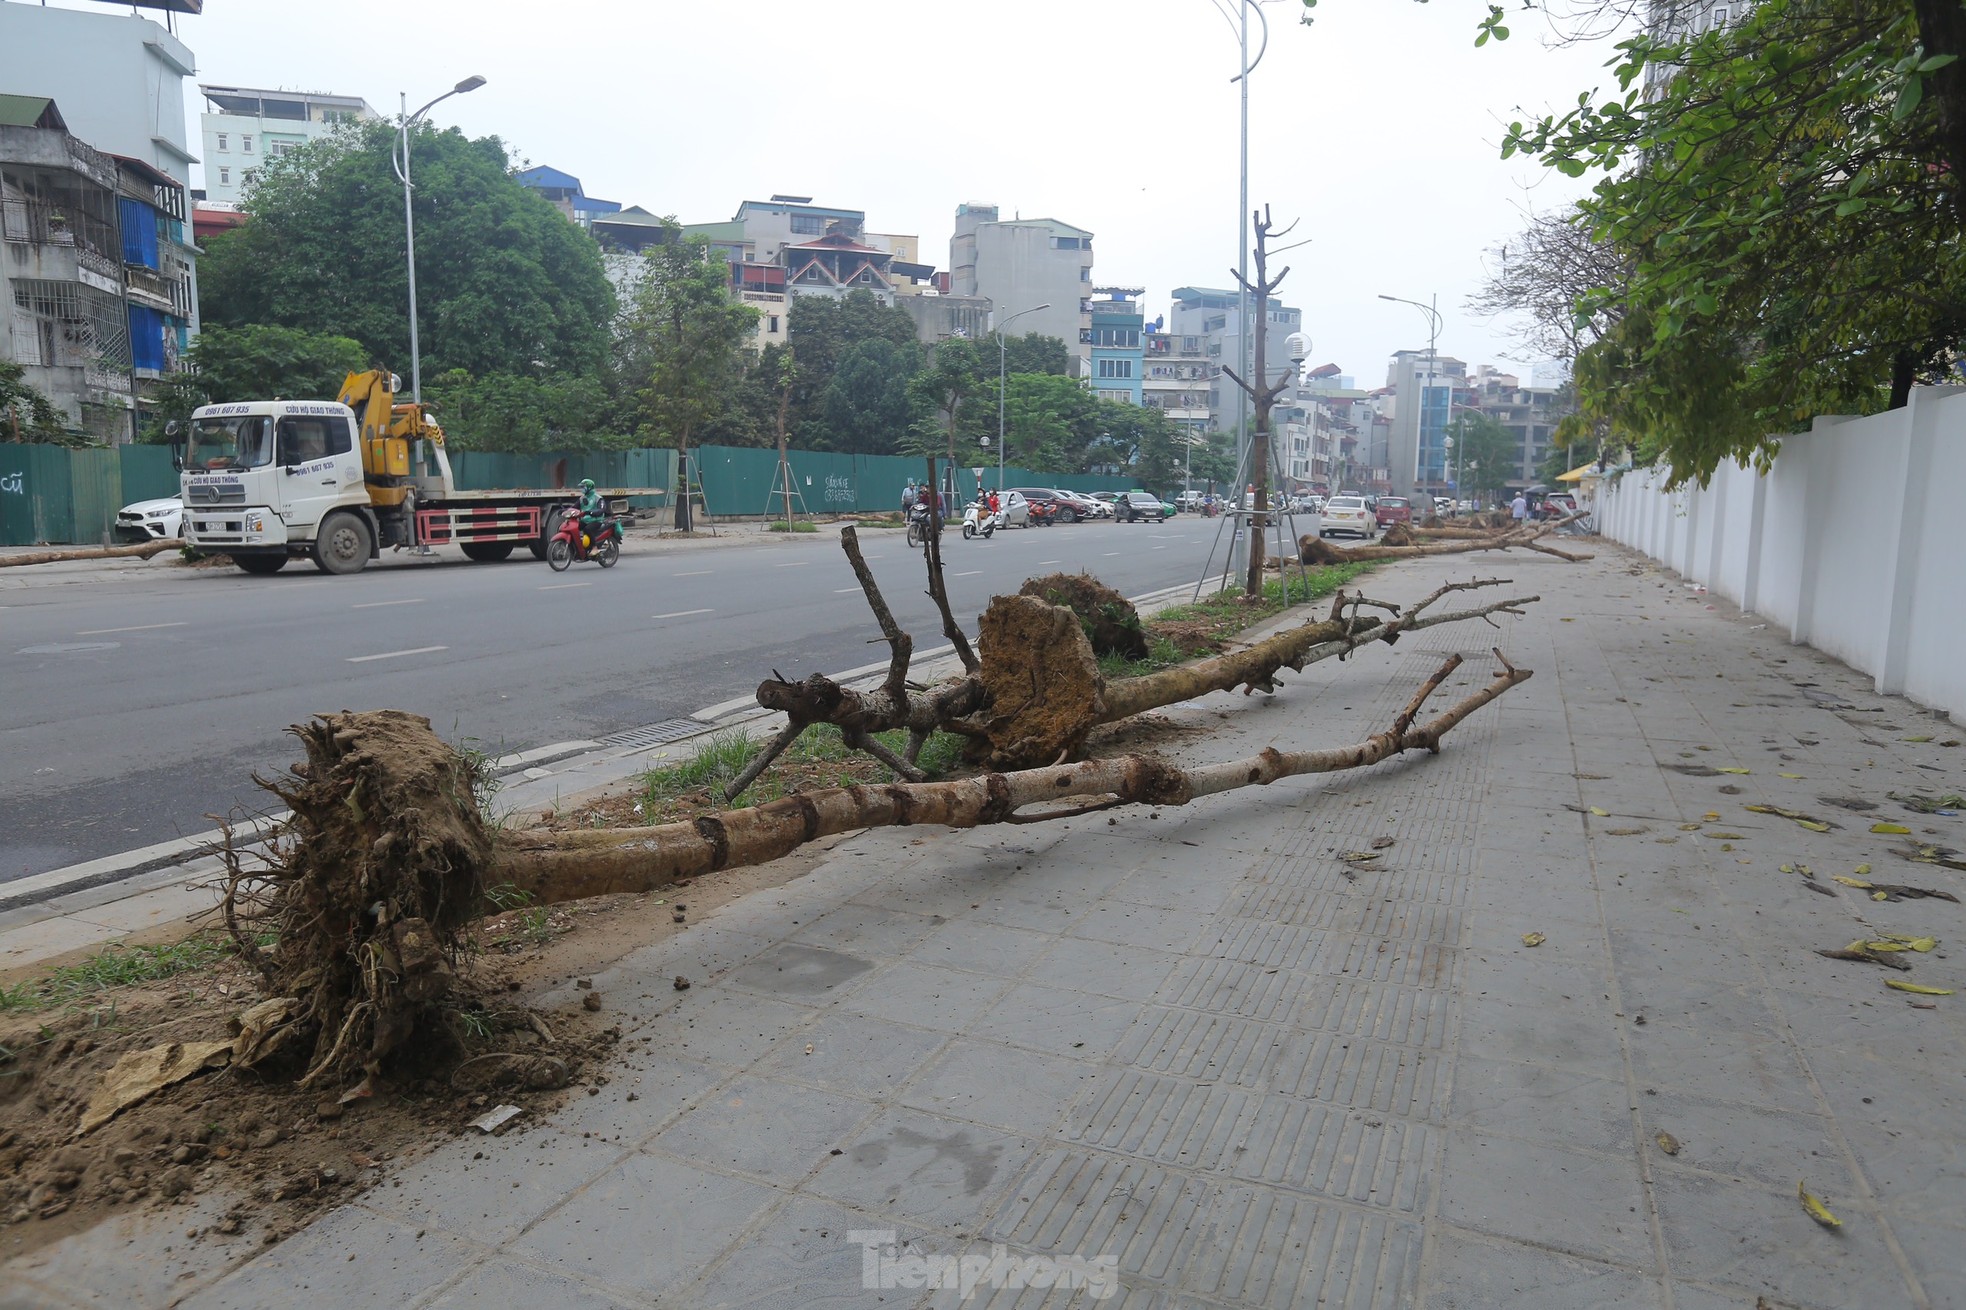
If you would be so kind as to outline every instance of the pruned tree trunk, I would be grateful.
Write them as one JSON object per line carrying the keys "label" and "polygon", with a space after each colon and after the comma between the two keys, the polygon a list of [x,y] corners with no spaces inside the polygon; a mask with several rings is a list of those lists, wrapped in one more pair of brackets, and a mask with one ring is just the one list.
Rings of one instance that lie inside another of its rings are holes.
{"label": "pruned tree trunk", "polygon": [[[1271,441],[1270,417],[1275,402],[1292,381],[1294,369],[1286,371],[1273,385],[1269,379],[1267,355],[1269,298],[1289,273],[1288,266],[1273,279],[1267,275],[1268,242],[1273,235],[1285,235],[1296,224],[1274,233],[1267,205],[1262,212],[1251,215],[1255,234],[1256,283],[1252,285],[1237,271],[1230,272],[1240,286],[1255,297],[1254,337],[1251,380],[1244,380],[1228,367],[1223,370],[1254,403],[1254,428],[1249,449],[1253,484],[1245,594],[1254,599],[1263,588],[1270,493]],[[1251,324],[1241,324],[1239,330],[1251,330]]]}
{"label": "pruned tree trunk", "polygon": [[123,546],[82,548],[41,552],[0,558],[0,567],[11,567],[81,560],[117,558],[133,558],[146,559],[169,550],[181,549],[185,544],[180,538],[154,540],[139,544]]}
{"label": "pruned tree trunk", "polygon": [[[1446,733],[1475,711],[1532,675],[1532,671],[1515,669],[1496,651],[1503,667],[1489,684],[1422,726],[1413,723],[1424,701],[1463,661],[1459,654],[1449,658],[1385,731],[1350,746],[1300,752],[1265,751],[1254,757],[1181,769],[1153,756],[1134,755],[931,783],[843,788],[797,794],[762,806],[649,828],[512,835],[495,853],[486,875],[488,885],[508,886],[540,903],[651,889],[673,880],[776,859],[817,838],[866,828],[934,824],[958,829],[1003,822],[1041,821],[1129,803],[1174,806],[1239,787],[1268,784],[1287,777],[1365,767],[1407,750],[1437,751]],[[1053,813],[1020,814],[1027,807],[1080,798],[1102,798],[1101,803]]]}

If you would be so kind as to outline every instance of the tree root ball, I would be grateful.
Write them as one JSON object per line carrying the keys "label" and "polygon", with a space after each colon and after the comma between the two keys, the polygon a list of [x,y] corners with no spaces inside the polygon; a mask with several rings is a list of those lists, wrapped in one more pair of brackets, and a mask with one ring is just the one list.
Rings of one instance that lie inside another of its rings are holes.
{"label": "tree root ball", "polygon": [[[280,1047],[294,1051],[312,1043],[302,1082],[358,1077],[406,1048],[414,1034],[436,1030],[453,983],[462,930],[483,912],[480,873],[492,853],[492,839],[476,801],[479,763],[442,742],[422,715],[382,710],[328,715],[294,728],[308,755],[290,779],[258,780],[293,812],[269,846],[264,868],[228,848],[227,921],[245,957],[257,966],[270,995],[296,998],[292,1030]],[[261,949],[259,936],[270,929],[278,938],[272,950]]]}
{"label": "tree root ball", "polygon": [[1324,566],[1346,563],[1351,557],[1348,551],[1333,546],[1316,535],[1306,534],[1299,539],[1299,559],[1302,564]]}
{"label": "tree root ball", "polygon": [[1387,528],[1382,537],[1382,545],[1397,547],[1416,545],[1416,539],[1409,525],[1403,522],[1396,522]]}
{"label": "tree root ball", "polygon": [[1101,721],[1103,684],[1091,646],[1074,612],[1028,595],[995,597],[979,621],[980,676],[989,696],[984,738],[977,739],[991,769],[1006,770],[1046,766],[1081,756],[1087,734]]}
{"label": "tree root ball", "polygon": [[1145,659],[1149,649],[1139,616],[1131,601],[1088,574],[1057,573],[1025,581],[1019,594],[1068,608],[1078,617],[1095,655],[1113,654],[1130,659]]}

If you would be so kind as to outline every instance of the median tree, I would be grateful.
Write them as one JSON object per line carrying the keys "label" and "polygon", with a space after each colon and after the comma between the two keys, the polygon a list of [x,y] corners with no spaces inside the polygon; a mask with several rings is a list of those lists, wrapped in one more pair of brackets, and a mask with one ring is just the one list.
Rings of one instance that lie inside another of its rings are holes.
{"label": "median tree", "polygon": [[[638,435],[649,442],[675,446],[679,455],[679,477],[687,478],[689,451],[698,432],[716,415],[730,407],[746,372],[758,311],[730,299],[728,266],[701,237],[685,239],[673,224],[670,239],[649,248],[617,339],[617,374],[638,424]],[[690,529],[690,505],[678,487],[674,525],[681,531]]]}

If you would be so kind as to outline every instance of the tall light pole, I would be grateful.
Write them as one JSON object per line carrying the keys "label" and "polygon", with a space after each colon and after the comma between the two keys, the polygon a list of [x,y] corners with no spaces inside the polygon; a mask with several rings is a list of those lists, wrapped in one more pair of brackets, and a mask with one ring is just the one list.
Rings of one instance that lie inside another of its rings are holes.
{"label": "tall light pole", "polygon": [[[1251,378],[1249,302],[1249,235],[1252,218],[1248,193],[1249,97],[1249,77],[1266,53],[1268,38],[1267,20],[1260,8],[1261,0],[1242,0],[1238,6],[1240,55],[1239,72],[1232,81],[1240,86],[1239,202],[1237,221],[1239,240],[1238,335],[1238,372],[1241,377]],[[1248,430],[1248,397],[1237,387],[1237,466],[1245,471],[1253,438]],[[1249,15],[1253,8],[1262,27],[1262,42],[1253,63],[1249,55]],[[1239,571],[1246,543],[1239,533],[1231,540],[1232,569]],[[1236,505],[1241,503],[1241,491],[1236,488]]]}
{"label": "tall light pole", "polygon": [[409,304],[409,321],[413,400],[420,405],[420,362],[412,200],[413,189],[409,166],[410,130],[435,105],[451,96],[470,92],[486,84],[486,77],[473,75],[460,81],[450,90],[432,100],[413,114],[407,113],[407,93],[399,93],[402,112],[400,127],[400,159],[392,154],[392,165],[404,188]]}
{"label": "tall light pole", "polygon": [[1431,388],[1436,360],[1436,345],[1442,320],[1437,310],[1437,294],[1430,295],[1430,303],[1424,304],[1416,301],[1381,293],[1378,298],[1412,306],[1427,316],[1429,324],[1429,344],[1427,368],[1416,420],[1416,482],[1419,444],[1423,433],[1428,392]]}
{"label": "tall light pole", "polygon": [[1000,348],[999,425],[998,449],[999,453],[999,470],[998,491],[1000,495],[1004,492],[1006,419],[1005,400],[1005,385],[1007,350],[1004,329],[1020,317],[1052,307],[1047,303],[1019,311],[1007,317],[996,329]]}

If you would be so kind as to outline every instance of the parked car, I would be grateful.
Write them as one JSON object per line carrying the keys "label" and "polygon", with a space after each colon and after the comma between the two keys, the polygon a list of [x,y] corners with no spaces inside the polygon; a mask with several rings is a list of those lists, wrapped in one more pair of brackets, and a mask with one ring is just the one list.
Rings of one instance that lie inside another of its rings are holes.
{"label": "parked car", "polygon": [[1405,497],[1386,496],[1378,498],[1373,511],[1376,524],[1382,530],[1397,522],[1411,523],[1412,519],[1412,509],[1410,501]]}
{"label": "parked car", "polygon": [[999,498],[1001,512],[1003,516],[1003,527],[1018,527],[1027,528],[1031,526],[1029,503],[1021,493],[1014,489],[1001,494]]}
{"label": "parked car", "polygon": [[1063,489],[1053,488],[1053,493],[1060,504],[1063,517],[1072,522],[1080,522],[1090,518],[1100,517],[1100,508],[1098,503],[1079,493]]}
{"label": "parked car", "polygon": [[1098,519],[1110,519],[1113,515],[1113,507],[1110,500],[1103,500],[1089,493],[1070,492],[1081,504],[1087,517]]}
{"label": "parked car", "polygon": [[1073,516],[1067,512],[1065,503],[1056,491],[1043,488],[1024,487],[1015,489],[1030,503],[1032,521],[1041,521],[1048,524],[1062,520],[1071,520]]}
{"label": "parked car", "polygon": [[183,508],[181,499],[173,497],[135,502],[126,506],[117,513],[113,534],[117,541],[132,544],[161,539],[174,539],[181,536]]}
{"label": "parked car", "polygon": [[1115,503],[1115,518],[1122,523],[1144,520],[1163,521],[1175,513],[1174,507],[1143,491],[1121,492]]}
{"label": "parked car", "polygon": [[1188,490],[1176,496],[1174,502],[1178,509],[1190,512],[1199,512],[1202,508],[1207,494],[1200,491]]}
{"label": "parked car", "polygon": [[1539,517],[1545,520],[1560,520],[1578,513],[1575,494],[1567,492],[1554,492],[1544,496],[1540,509]]}
{"label": "parked car", "polygon": [[1325,503],[1319,528],[1319,537],[1327,537],[1342,532],[1353,534],[1362,539],[1370,539],[1377,532],[1377,521],[1364,498],[1355,496],[1335,496]]}

